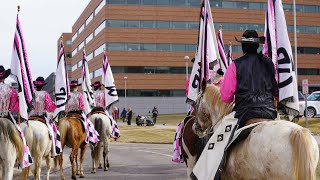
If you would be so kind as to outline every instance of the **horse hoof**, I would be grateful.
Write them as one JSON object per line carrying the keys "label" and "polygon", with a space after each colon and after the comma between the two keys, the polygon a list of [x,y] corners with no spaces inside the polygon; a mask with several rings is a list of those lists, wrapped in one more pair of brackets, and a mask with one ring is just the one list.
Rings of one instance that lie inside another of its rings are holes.
{"label": "horse hoof", "polygon": [[103,169],[102,166],[99,166],[98,169]]}
{"label": "horse hoof", "polygon": [[106,167],[105,169],[104,167],[104,171],[108,171],[110,169]]}
{"label": "horse hoof", "polygon": [[91,173],[94,174],[96,173],[96,170],[92,170]]}
{"label": "horse hoof", "polygon": [[76,175],[80,175],[78,171],[76,174]]}
{"label": "horse hoof", "polygon": [[84,175],[80,175],[80,178],[85,178],[85,176]]}
{"label": "horse hoof", "polygon": [[70,177],[74,180],[76,180],[76,176],[74,176]]}

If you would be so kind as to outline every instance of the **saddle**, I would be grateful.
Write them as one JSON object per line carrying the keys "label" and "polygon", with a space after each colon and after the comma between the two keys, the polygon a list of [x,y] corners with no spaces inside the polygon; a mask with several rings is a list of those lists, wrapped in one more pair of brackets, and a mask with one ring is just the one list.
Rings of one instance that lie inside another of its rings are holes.
{"label": "saddle", "polygon": [[92,110],[91,115],[97,114],[100,114],[107,115],[104,111],[93,111]]}
{"label": "saddle", "polygon": [[46,126],[46,122],[44,118],[39,116],[33,116],[29,117],[29,120],[34,121],[38,121],[44,123]]}
{"label": "saddle", "polygon": [[82,115],[77,112],[69,112],[66,116],[68,118],[72,118],[77,119],[81,122],[84,132],[85,130],[85,123],[83,118]]}

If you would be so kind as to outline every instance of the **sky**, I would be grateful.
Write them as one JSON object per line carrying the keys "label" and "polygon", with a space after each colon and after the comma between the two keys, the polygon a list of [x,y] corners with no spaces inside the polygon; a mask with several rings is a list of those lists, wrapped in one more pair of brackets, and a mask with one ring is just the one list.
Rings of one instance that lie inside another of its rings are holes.
{"label": "sky", "polygon": [[10,68],[14,35],[15,29],[17,10],[17,5],[21,6],[19,17],[25,42],[33,79],[35,79],[39,76],[43,76],[45,78],[56,70],[57,54],[57,40],[63,32],[71,32],[72,26],[90,1],[91,0],[0,0],[0,7],[0,65],[3,65],[6,69]]}

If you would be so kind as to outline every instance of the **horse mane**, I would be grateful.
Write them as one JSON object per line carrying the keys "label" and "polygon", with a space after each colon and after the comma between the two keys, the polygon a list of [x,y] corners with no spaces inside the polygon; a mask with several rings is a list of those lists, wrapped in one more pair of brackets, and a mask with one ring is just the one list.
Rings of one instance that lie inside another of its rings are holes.
{"label": "horse mane", "polygon": [[[206,99],[207,104],[211,112],[217,110],[219,111],[219,116],[218,120],[220,120],[225,116],[231,113],[233,109],[234,105],[233,103],[226,103],[222,102],[220,92],[220,88],[212,84],[207,84],[207,86],[204,92],[203,97],[205,99]],[[219,109],[214,109],[217,108]]]}
{"label": "horse mane", "polygon": [[16,150],[18,163],[23,161],[23,155],[24,147],[23,142],[18,131],[17,130],[14,126],[13,123],[11,123],[9,119],[4,118],[0,118],[0,136],[6,141],[8,141],[9,140],[14,146]]}

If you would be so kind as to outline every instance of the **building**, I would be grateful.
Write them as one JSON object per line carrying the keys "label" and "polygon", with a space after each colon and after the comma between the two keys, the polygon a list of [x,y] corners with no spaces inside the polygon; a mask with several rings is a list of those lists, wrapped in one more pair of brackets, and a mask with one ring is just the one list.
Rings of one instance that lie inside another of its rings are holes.
{"label": "building", "polygon": [[[82,51],[85,45],[92,81],[100,80],[102,73],[101,67],[103,57],[102,52],[105,47],[114,74],[116,86],[121,97],[127,92],[127,106],[131,106],[138,113],[147,113],[154,106],[158,106],[160,113],[186,112],[185,97],[186,65],[185,56],[194,57],[197,42],[200,0],[91,0],[72,27],[72,54],[71,63],[72,67],[71,78],[81,81]],[[302,79],[308,79],[313,91],[320,88],[320,65],[319,61],[320,45],[320,0],[296,0],[297,4],[298,60],[299,86]],[[241,55],[241,45],[235,42],[234,36],[240,37],[245,29],[256,29],[261,36],[264,30],[264,17],[266,6],[266,0],[210,0],[214,22],[217,30],[219,25],[223,25],[223,36],[226,49],[231,42],[235,58]],[[283,0],[290,39],[293,46],[293,9],[291,0]],[[122,109],[124,100],[120,99],[118,106]],[[187,66],[192,67],[190,61]]]}

